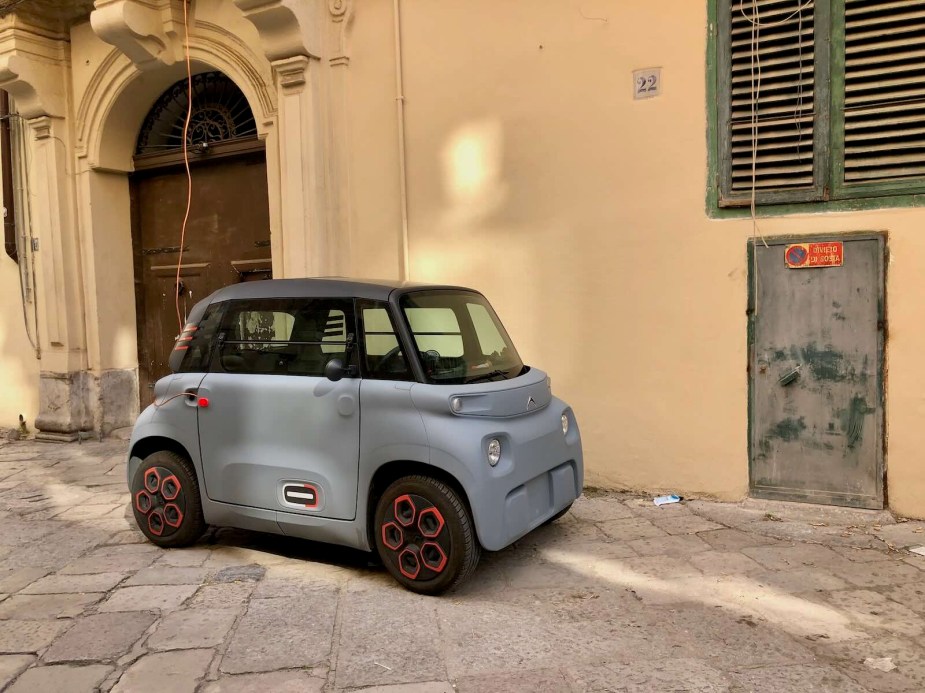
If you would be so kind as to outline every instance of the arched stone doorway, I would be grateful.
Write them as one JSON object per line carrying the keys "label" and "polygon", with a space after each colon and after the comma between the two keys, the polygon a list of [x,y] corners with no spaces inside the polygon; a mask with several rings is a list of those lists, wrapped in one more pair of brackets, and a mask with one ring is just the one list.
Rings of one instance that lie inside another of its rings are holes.
{"label": "arched stone doorway", "polygon": [[[189,86],[185,78],[170,86],[149,110],[138,136],[130,181],[132,234],[138,342],[139,392],[142,407],[149,403],[154,382],[169,372],[168,357],[185,316],[196,302],[228,283],[271,277],[270,226],[266,160],[263,141],[258,138],[254,116],[244,94],[227,76],[215,71],[193,75],[192,113],[187,138],[192,186],[192,199],[181,260],[180,235],[187,202],[187,179],[182,150],[183,125],[189,101]],[[177,263],[180,262],[180,280],[177,284]],[[179,294],[179,322],[176,309]]]}

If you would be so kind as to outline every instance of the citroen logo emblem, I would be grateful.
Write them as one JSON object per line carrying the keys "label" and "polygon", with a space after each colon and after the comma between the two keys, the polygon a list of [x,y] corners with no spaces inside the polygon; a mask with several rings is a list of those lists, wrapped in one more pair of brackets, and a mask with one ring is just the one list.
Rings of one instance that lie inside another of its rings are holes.
{"label": "citroen logo emblem", "polygon": [[527,408],[528,410],[532,410],[536,408],[536,403],[535,399],[531,396],[530,396],[527,401]]}

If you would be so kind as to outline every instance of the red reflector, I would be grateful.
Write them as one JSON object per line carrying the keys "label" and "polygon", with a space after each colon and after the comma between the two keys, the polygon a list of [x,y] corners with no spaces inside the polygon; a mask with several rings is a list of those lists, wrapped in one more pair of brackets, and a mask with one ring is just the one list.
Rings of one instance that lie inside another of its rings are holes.
{"label": "red reflector", "polygon": [[202,408],[207,408],[209,405],[209,399],[205,397],[200,397],[198,400],[198,406]]}

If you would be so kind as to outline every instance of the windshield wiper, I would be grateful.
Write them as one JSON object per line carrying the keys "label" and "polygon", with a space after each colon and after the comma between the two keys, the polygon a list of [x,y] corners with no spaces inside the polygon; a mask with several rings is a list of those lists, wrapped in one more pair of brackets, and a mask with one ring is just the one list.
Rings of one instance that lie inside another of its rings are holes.
{"label": "windshield wiper", "polygon": [[470,384],[493,378],[497,376],[502,376],[507,380],[507,372],[502,370],[494,370],[477,376],[465,381],[465,384]]}

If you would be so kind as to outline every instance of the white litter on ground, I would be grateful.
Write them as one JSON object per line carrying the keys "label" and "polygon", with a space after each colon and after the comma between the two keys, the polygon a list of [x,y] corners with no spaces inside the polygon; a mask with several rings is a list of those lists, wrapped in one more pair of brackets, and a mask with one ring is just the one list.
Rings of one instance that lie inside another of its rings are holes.
{"label": "white litter on ground", "polygon": [[681,497],[676,495],[671,494],[673,495],[668,495],[656,497],[653,502],[657,506],[668,504],[677,503],[681,501]]}
{"label": "white litter on ground", "polygon": [[875,669],[885,672],[889,672],[894,670],[898,667],[893,663],[892,658],[888,657],[882,658],[869,658],[865,659],[864,664],[869,667]]}

